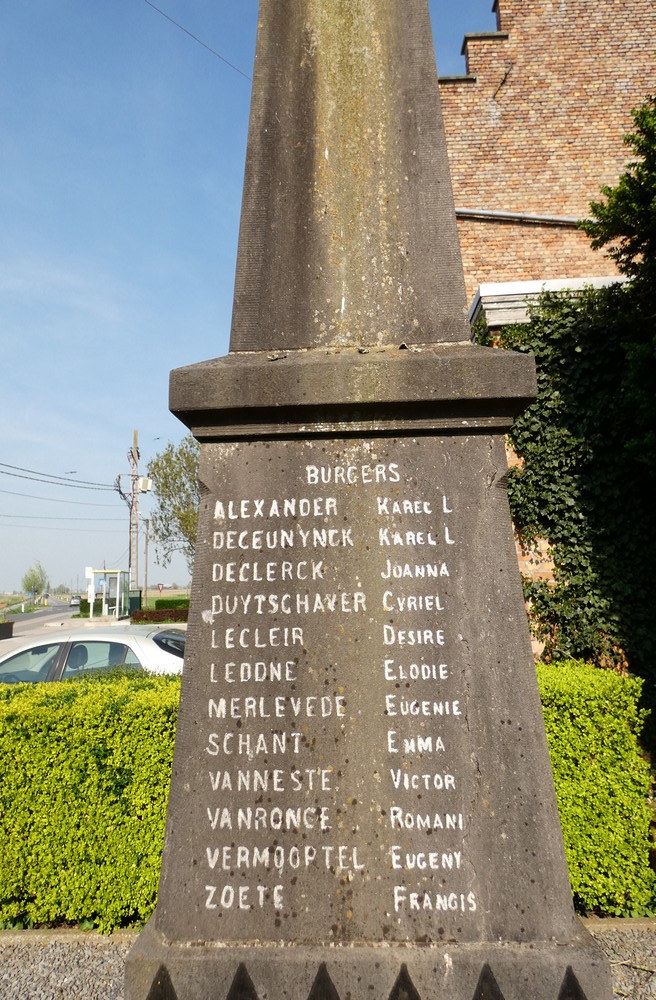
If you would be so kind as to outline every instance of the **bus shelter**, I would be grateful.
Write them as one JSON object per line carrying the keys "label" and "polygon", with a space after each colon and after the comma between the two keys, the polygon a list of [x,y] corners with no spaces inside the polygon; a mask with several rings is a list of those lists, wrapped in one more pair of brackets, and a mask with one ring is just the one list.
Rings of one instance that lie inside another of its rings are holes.
{"label": "bus shelter", "polygon": [[120,618],[127,617],[129,613],[129,591],[128,572],[120,570],[96,570],[90,567],[86,569],[87,589],[91,618],[100,616]]}

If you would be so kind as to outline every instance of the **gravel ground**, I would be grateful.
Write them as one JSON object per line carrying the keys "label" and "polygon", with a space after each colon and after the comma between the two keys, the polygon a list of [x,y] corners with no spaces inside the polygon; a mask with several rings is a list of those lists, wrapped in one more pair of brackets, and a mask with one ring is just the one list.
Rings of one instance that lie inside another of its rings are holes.
{"label": "gravel ground", "polygon": [[585,922],[588,929],[603,949],[611,963],[614,997],[635,1000],[656,1000],[656,922],[648,920],[630,920],[590,920]]}
{"label": "gravel ground", "polygon": [[125,932],[109,936],[71,931],[2,931],[0,935],[0,1000],[123,1000],[123,975],[125,959],[137,934]]}
{"label": "gravel ground", "polygon": [[[123,1000],[123,973],[125,958],[136,937],[136,933],[126,932],[108,936],[70,931],[18,931],[0,933],[0,1000]],[[618,1000],[656,1000],[656,922],[637,920],[598,920],[585,922],[611,961],[613,977],[614,997]]]}

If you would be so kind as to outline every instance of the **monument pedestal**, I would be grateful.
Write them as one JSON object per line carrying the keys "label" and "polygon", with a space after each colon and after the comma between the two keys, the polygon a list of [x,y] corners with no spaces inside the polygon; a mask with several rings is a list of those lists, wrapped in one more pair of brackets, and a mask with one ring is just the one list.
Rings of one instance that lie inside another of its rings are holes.
{"label": "monument pedestal", "polygon": [[525,356],[457,344],[351,351],[237,355],[172,373],[171,406],[201,441],[202,502],[158,909],[127,961],[128,1000],[307,1000],[426,1000],[610,1000],[608,966],[573,911],[505,488],[504,432],[535,390],[533,360]]}
{"label": "monument pedestal", "polygon": [[223,946],[215,942],[197,946],[169,943],[150,924],[140,937],[130,957],[131,985],[136,994],[152,1000],[174,1000],[185,997],[206,1000],[254,1000],[295,997],[301,1000],[499,1000],[531,1000],[548,996],[556,1000],[577,1000],[612,995],[607,961],[585,930],[565,944],[554,942],[534,942],[528,944],[492,943],[451,946],[362,945],[332,948],[294,946],[283,949],[267,945]]}

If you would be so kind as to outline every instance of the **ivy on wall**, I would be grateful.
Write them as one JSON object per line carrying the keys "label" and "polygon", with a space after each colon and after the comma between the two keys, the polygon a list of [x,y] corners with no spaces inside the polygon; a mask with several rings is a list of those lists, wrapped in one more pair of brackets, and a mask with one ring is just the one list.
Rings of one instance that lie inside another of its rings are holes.
{"label": "ivy on wall", "polygon": [[[530,323],[503,328],[498,346],[536,355],[539,398],[516,421],[509,440],[523,462],[509,473],[509,495],[516,531],[528,549],[539,537],[548,539],[555,568],[553,581],[525,581],[525,594],[530,603],[530,620],[533,634],[545,643],[543,658],[549,663],[576,657],[599,665],[627,667],[648,678],[656,675],[654,655],[654,575],[656,571],[656,551],[650,469],[627,443],[635,440],[635,401],[627,385],[628,365],[626,343],[633,339],[636,311],[630,286],[618,284],[603,289],[563,294],[546,293],[534,304]],[[479,342],[490,343],[486,331],[478,331]]]}
{"label": "ivy on wall", "polygon": [[[553,582],[525,582],[533,633],[545,642],[544,659],[555,662],[572,656],[601,665],[620,665],[654,681],[654,576],[656,572],[656,526],[654,517],[656,485],[656,183],[656,94],[632,112],[633,129],[623,140],[633,155],[615,187],[601,187],[602,200],[591,203],[592,217],[581,224],[595,249],[603,249],[629,282],[595,290],[543,295],[534,307],[529,325],[505,327],[498,341],[501,347],[533,353],[537,362],[538,400],[515,423],[510,442],[524,463],[510,472],[509,493],[516,529],[526,548],[539,537],[548,539],[555,568]],[[486,330],[478,330],[478,342],[491,342]],[[646,687],[656,705],[654,684]]]}

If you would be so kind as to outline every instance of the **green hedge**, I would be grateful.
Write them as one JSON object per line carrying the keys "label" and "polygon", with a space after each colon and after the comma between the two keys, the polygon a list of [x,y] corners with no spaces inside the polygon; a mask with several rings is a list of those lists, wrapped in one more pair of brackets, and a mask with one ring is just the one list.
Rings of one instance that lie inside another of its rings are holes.
{"label": "green hedge", "polygon": [[134,674],[103,676],[54,684],[0,686],[0,927],[77,923],[106,931],[146,920],[156,900],[179,690],[179,678]]}
{"label": "green hedge", "polygon": [[573,895],[578,910],[614,915],[644,915],[653,911],[655,878],[650,866],[649,830],[652,813],[648,799],[653,785],[649,766],[640,753],[638,739],[646,715],[638,706],[643,681],[571,661],[559,666],[538,665],[538,678]]}
{"label": "green hedge", "polygon": [[155,600],[155,609],[188,609],[190,604],[190,597],[183,597],[181,598],[159,598]]}
{"label": "green hedge", "polygon": [[[179,690],[179,678],[116,674],[52,684],[0,686],[0,927],[77,923],[105,930],[142,923],[152,912],[156,898]],[[636,741],[644,720],[638,705],[641,682],[578,664],[539,668],[538,673],[573,891],[579,910],[610,914],[650,913],[654,894],[654,875],[649,866],[650,774]]]}
{"label": "green hedge", "polygon": [[153,609],[134,610],[131,615],[131,622],[140,624],[149,623],[156,624],[176,622],[187,622],[188,618],[188,608],[173,608],[169,609],[157,608]]}
{"label": "green hedge", "polygon": [[[81,617],[90,617],[90,601],[86,598],[81,598],[80,603],[78,615]],[[94,602],[93,609],[94,617],[98,617],[102,616],[103,605],[101,599],[96,599]]]}

